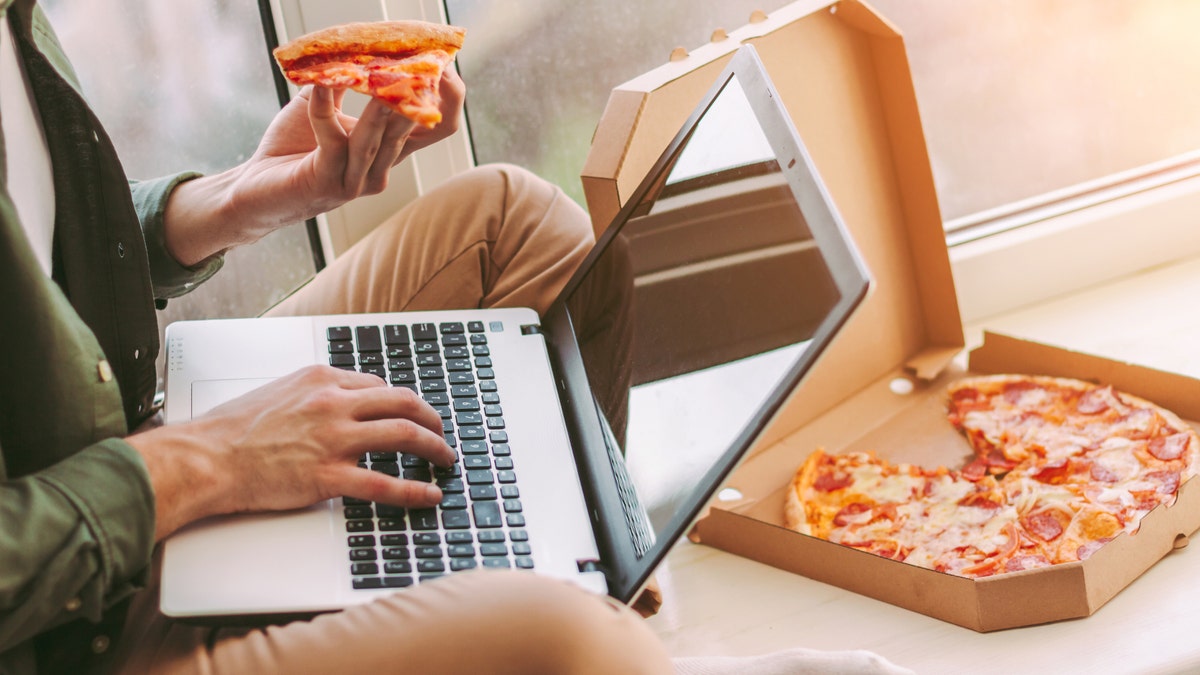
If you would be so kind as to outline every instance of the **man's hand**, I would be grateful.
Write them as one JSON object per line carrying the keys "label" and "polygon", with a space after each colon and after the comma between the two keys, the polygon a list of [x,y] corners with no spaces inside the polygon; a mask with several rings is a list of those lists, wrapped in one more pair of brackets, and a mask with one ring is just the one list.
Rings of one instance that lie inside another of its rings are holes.
{"label": "man's hand", "polygon": [[417,395],[405,388],[391,388],[375,376],[318,366],[301,370],[225,404],[188,423],[172,425],[128,437],[128,442],[144,457],[156,495],[156,536],[159,540],[189,522],[213,514],[298,508],[341,495],[406,506],[429,507],[441,500],[441,491],[431,484],[401,479],[358,467],[357,460],[368,451],[410,452],[445,467],[455,461],[455,453],[444,441],[440,416]]}
{"label": "man's hand", "polygon": [[295,223],[330,210],[360,196],[380,193],[387,186],[389,170],[414,151],[454,134],[460,123],[466,88],[453,66],[445,70],[440,85],[442,122],[431,130],[421,127],[372,98],[358,119],[341,112],[345,91],[306,86],[272,121],[252,158],[225,173],[184,182],[170,195],[165,218],[167,249],[183,266],[192,266],[214,254],[240,244],[251,243],[282,226]]}

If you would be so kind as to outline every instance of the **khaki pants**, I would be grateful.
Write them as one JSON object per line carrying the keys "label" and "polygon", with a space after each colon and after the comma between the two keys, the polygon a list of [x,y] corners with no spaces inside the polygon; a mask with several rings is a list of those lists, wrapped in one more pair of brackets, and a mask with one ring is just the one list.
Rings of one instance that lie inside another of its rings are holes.
{"label": "khaki pants", "polygon": [[[665,651],[635,611],[562,582],[522,572],[479,571],[452,575],[346,611],[261,629],[201,627],[168,620],[158,612],[157,582],[135,599],[117,655],[121,673],[330,673],[351,672],[428,673],[672,673]],[[584,212],[558,189],[513,166],[493,166],[466,172],[405,208],[269,313],[273,315],[323,314],[525,305],[544,312],[592,245],[591,227]]]}

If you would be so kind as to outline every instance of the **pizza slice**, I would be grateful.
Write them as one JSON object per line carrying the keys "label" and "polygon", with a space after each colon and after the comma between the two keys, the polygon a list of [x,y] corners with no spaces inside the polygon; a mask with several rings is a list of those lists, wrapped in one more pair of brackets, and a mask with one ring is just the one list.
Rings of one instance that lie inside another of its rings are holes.
{"label": "pizza slice", "polygon": [[441,121],[439,84],[443,73],[463,44],[465,30],[458,27],[419,21],[384,21],[337,25],[307,34],[278,47],[273,53],[285,77],[299,86],[311,84],[337,89],[351,89],[381,100],[393,110],[426,127],[432,128]]}

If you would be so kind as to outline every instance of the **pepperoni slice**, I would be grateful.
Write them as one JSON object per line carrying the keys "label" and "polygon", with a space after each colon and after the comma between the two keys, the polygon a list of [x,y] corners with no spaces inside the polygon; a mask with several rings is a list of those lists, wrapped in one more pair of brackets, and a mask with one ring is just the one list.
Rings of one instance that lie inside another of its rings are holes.
{"label": "pepperoni slice", "polygon": [[838,511],[833,520],[834,525],[841,527],[846,526],[853,517],[861,514],[870,510],[872,506],[860,502],[856,502],[847,505]]}
{"label": "pepperoni slice", "polygon": [[1006,383],[1003,390],[1002,395],[1005,401],[1014,406],[1018,405],[1026,393],[1041,389],[1040,385],[1030,382],[1020,381],[1014,382]]}
{"label": "pepperoni slice", "polygon": [[1157,437],[1151,440],[1148,447],[1150,454],[1159,459],[1165,461],[1169,461],[1179,459],[1183,454],[1187,448],[1190,440],[1190,435],[1185,433],[1177,433],[1172,435],[1163,437],[1164,436]]}
{"label": "pepperoni slice", "polygon": [[1109,400],[1112,394],[1110,387],[1096,389],[1091,389],[1081,396],[1077,404],[1077,411],[1084,414],[1096,414],[1101,413],[1109,409]]}
{"label": "pepperoni slice", "polygon": [[1039,554],[1028,554],[1011,557],[1005,564],[1005,572],[1014,572],[1046,566],[1051,564],[1050,560],[1043,555]]}
{"label": "pepperoni slice", "polygon": [[822,472],[816,479],[813,484],[814,489],[821,492],[829,492],[847,487],[851,484],[852,478],[849,474],[840,472],[832,473]]}
{"label": "pepperoni slice", "polygon": [[1066,459],[1059,459],[1048,462],[1039,469],[1032,477],[1040,482],[1050,484],[1061,484],[1070,476],[1070,465]]}
{"label": "pepperoni slice", "polygon": [[1158,492],[1162,494],[1170,495],[1175,493],[1178,489],[1181,478],[1180,472],[1172,470],[1164,470],[1162,471],[1148,472],[1145,476],[1145,478],[1158,484]]}
{"label": "pepperoni slice", "polygon": [[1045,541],[1051,541],[1061,535],[1063,531],[1062,525],[1053,515],[1044,512],[1042,513],[1037,513],[1022,519],[1022,523],[1030,533]]}

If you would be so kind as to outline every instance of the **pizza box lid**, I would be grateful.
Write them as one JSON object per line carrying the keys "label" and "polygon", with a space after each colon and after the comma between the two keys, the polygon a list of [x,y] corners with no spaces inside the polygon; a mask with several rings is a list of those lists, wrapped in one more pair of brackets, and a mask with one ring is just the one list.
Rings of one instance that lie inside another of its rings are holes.
{"label": "pizza box lid", "polygon": [[799,0],[768,15],[756,13],[750,23],[688,53],[676,49],[671,62],[614,88],[597,130],[581,177],[592,220],[598,231],[609,223],[740,44],[754,44],[875,280],[870,294],[777,415],[762,439],[726,484],[740,492],[740,499],[715,502],[695,527],[691,539],[981,632],[1088,616],[1200,527],[1200,480],[1184,483],[1175,506],[1157,509],[1145,518],[1137,536],[1121,535],[1084,562],[974,580],[912,566],[792,532],[783,525],[784,492],[801,461],[817,446],[833,452],[872,448],[892,460],[951,466],[965,462],[970,449],[945,420],[943,393],[950,380],[976,372],[1032,372],[1103,381],[1172,409],[1188,420],[1200,420],[1200,381],[991,333],[965,366],[964,336],[934,184],[903,39],[897,28],[861,0]]}
{"label": "pizza box lid", "polygon": [[748,24],[727,34],[718,31],[713,41],[684,55],[677,49],[672,61],[614,88],[598,126],[581,176],[592,222],[599,231],[608,224],[742,43],[754,45],[824,180],[874,280],[873,289],[772,422],[768,430],[748,455],[757,455],[879,377],[900,367],[921,380],[935,378],[964,347],[964,337],[935,189],[904,45],[899,32],[867,4],[854,0],[801,0],[769,14],[756,13]]}

